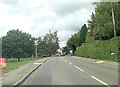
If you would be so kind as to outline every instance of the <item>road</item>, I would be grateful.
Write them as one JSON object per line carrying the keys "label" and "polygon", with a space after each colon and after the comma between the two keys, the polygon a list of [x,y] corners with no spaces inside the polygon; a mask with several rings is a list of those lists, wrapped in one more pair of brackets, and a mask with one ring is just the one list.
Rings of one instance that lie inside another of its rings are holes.
{"label": "road", "polygon": [[114,62],[103,61],[92,59],[77,57],[65,56],[61,56],[63,57],[53,57],[49,58],[49,60],[41,65],[38,69],[29,76],[30,77],[26,79],[22,85],[106,85],[104,86],[109,85],[107,86],[114,85],[118,85],[118,64]]}

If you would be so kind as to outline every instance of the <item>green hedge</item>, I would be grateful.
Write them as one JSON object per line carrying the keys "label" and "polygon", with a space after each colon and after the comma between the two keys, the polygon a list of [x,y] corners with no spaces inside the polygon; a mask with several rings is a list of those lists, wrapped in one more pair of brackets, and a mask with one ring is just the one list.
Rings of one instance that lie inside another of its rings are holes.
{"label": "green hedge", "polygon": [[[99,43],[99,41],[91,44],[81,45],[83,46],[78,47],[75,53],[76,56],[87,57],[88,58],[103,59],[117,61],[119,61],[118,57],[119,59],[119,55],[118,46],[120,45],[118,41],[120,41],[120,37],[115,37],[117,38],[113,38],[109,40],[104,41],[100,41]],[[110,54],[113,53],[114,53],[114,55]]]}

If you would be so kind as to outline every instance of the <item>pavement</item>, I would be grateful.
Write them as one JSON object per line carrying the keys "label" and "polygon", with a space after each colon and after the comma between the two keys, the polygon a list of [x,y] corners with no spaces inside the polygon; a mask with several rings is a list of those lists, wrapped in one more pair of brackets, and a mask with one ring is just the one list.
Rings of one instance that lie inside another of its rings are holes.
{"label": "pavement", "polygon": [[22,66],[10,72],[6,73],[2,75],[2,85],[18,85],[22,82],[20,81],[24,81],[29,75],[33,73],[34,69],[35,70],[42,64],[50,58],[45,58],[43,59],[42,59],[29,63]]}
{"label": "pavement", "polygon": [[118,64],[117,62],[113,62],[100,60],[91,59],[79,57],[63,56],[65,57],[55,57],[51,58],[40,67],[27,78],[21,85],[82,85],[90,85],[95,87],[99,85],[102,87],[119,87],[113,85],[118,85]]}

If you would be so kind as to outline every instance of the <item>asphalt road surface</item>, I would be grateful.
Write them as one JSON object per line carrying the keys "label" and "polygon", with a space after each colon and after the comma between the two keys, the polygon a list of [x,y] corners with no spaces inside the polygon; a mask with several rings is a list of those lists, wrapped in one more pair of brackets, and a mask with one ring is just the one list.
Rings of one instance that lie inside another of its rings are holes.
{"label": "asphalt road surface", "polygon": [[110,85],[118,85],[118,64],[114,62],[103,61],[92,59],[77,57],[65,56],[61,56],[63,57],[53,57],[49,58],[49,60],[41,65],[40,67],[27,78],[22,85]]}

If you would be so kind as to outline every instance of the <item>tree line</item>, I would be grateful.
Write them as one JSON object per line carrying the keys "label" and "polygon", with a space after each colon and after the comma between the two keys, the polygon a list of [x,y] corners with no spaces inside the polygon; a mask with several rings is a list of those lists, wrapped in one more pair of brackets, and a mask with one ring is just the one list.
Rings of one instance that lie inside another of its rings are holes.
{"label": "tree line", "polygon": [[23,32],[17,29],[17,30],[14,29],[9,31],[8,30],[7,35],[3,36],[2,39],[2,57],[7,58],[18,58],[18,61],[20,61],[20,58],[23,58],[32,57],[30,56],[35,55],[35,48],[34,43],[35,45],[34,41],[37,40],[38,42],[38,56],[42,56],[55,54],[56,53],[59,46],[59,42],[58,44],[59,41],[57,35],[57,31],[53,33],[51,33],[51,31],[44,36],[42,40],[41,37],[36,38],[31,36],[29,33]]}
{"label": "tree line", "polygon": [[76,50],[76,48],[82,45],[83,42],[84,44],[86,39],[87,29],[86,24],[84,24],[79,32],[76,33],[70,37],[67,41],[67,46],[63,48],[64,50],[63,51],[67,53],[71,50],[73,51],[73,55]]}
{"label": "tree line", "polygon": [[[92,13],[91,18],[92,19],[88,20],[88,28],[90,31],[90,36],[94,37],[96,40],[104,40],[111,39],[111,38],[116,36],[120,36],[120,2],[94,2],[93,5],[95,5],[96,9],[95,7],[95,13]],[[114,29],[114,24],[115,22],[115,32]],[[114,23],[113,22],[114,19]],[[114,35],[115,34],[117,35]]]}
{"label": "tree line", "polygon": [[92,43],[98,40],[99,41],[108,40],[114,37],[120,36],[120,2],[94,2],[93,4],[95,7],[95,13],[92,12],[91,17],[90,15],[90,20],[86,21],[88,22],[88,26],[87,27],[85,23],[80,30],[69,38],[67,41],[67,45],[68,46],[64,47],[64,52],[70,53],[68,52],[71,50],[72,50],[74,55],[77,48],[78,47],[79,47],[86,44],[87,43]]}

